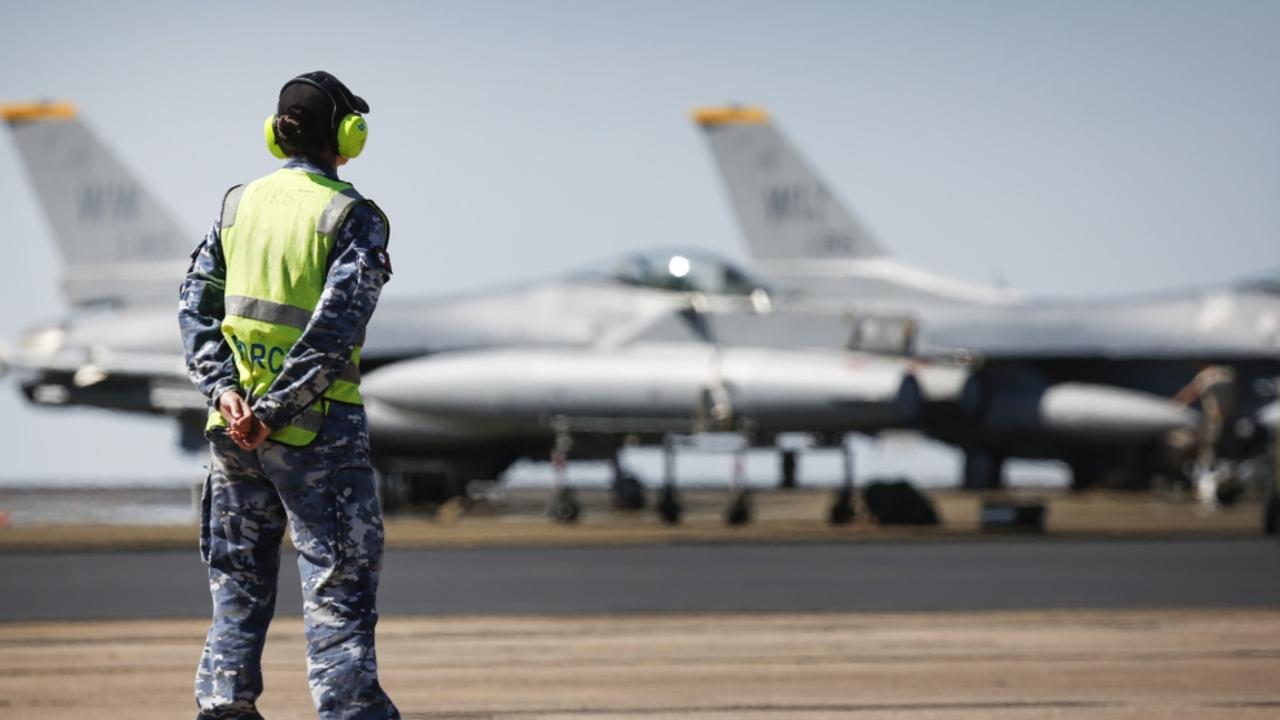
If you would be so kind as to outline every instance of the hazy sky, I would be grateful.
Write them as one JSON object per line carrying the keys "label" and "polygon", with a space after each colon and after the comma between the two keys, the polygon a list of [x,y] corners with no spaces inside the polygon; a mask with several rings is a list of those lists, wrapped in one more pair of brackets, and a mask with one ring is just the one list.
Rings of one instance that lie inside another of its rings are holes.
{"label": "hazy sky", "polygon": [[[328,68],[372,104],[367,153],[343,171],[393,219],[394,295],[445,294],[559,272],[627,249],[688,244],[741,258],[745,255],[701,138],[688,119],[692,106],[732,101],[762,104],[891,250],[905,261],[974,280],[996,279],[1038,295],[1099,296],[1218,282],[1280,265],[1280,82],[1280,2],[803,2],[111,3],[5,2],[0,60],[0,100],[70,99],[198,241],[228,186],[268,172],[274,164],[261,143],[261,124],[284,80],[300,72]],[[24,407],[11,380],[0,381],[0,477],[172,476],[200,464],[172,450],[172,424],[86,411],[36,411]],[[0,337],[11,342],[23,327],[65,312],[54,286],[60,270],[47,229],[11,141],[0,141],[0,197],[5,211],[8,278],[0,286]]]}

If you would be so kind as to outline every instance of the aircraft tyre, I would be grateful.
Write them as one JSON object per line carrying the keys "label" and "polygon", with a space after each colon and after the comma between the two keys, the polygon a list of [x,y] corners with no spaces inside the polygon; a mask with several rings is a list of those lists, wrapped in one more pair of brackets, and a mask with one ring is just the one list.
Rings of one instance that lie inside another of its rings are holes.
{"label": "aircraft tyre", "polygon": [[646,488],[638,477],[632,473],[624,471],[615,478],[611,491],[612,504],[615,510],[624,511],[643,511],[647,505]]}
{"label": "aircraft tyre", "polygon": [[661,489],[657,507],[660,518],[665,525],[678,525],[681,521],[683,507],[679,498],[679,494],[675,487],[667,485]]}
{"label": "aircraft tyre", "polygon": [[748,524],[752,521],[753,510],[750,493],[746,490],[740,490],[733,493],[725,513],[725,521],[728,525],[736,527]]}
{"label": "aircraft tyre", "polygon": [[576,494],[572,488],[562,488],[556,492],[548,509],[548,514],[555,522],[563,524],[572,524],[579,520],[581,513],[581,507],[576,498]]}
{"label": "aircraft tyre", "polygon": [[1214,494],[1216,501],[1221,507],[1226,508],[1236,505],[1244,496],[1246,491],[1245,484],[1238,478],[1233,476],[1220,481],[1215,489]]}
{"label": "aircraft tyre", "polygon": [[853,503],[853,491],[848,488],[840,488],[835,494],[829,514],[829,523],[834,526],[844,526],[852,523],[856,516],[856,512]]}
{"label": "aircraft tyre", "polygon": [[966,490],[984,490],[997,489],[1003,487],[1003,479],[1002,472],[1005,458],[990,451],[971,449],[965,453],[962,488]]}
{"label": "aircraft tyre", "polygon": [[905,479],[896,480],[878,480],[867,483],[862,492],[863,503],[870,517],[880,524],[887,525],[938,526],[941,521],[936,508],[930,498]]}

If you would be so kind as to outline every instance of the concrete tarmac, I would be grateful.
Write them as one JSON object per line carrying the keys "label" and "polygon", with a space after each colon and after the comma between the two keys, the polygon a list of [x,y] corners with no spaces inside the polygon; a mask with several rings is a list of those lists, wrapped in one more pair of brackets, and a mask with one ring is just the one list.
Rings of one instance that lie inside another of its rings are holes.
{"label": "concrete tarmac", "polygon": [[[1007,538],[996,540],[905,541],[872,543],[741,543],[576,547],[400,549],[387,551],[379,604],[383,615],[498,614],[590,615],[616,613],[989,611],[1067,608],[1280,608],[1280,545],[1270,540],[1068,540]],[[14,552],[0,553],[0,621],[169,618],[208,616],[210,609],[203,568],[195,549],[184,551]],[[279,615],[298,615],[301,607],[297,572],[291,552],[286,554],[280,579]]]}
{"label": "concrete tarmac", "polygon": [[[1264,720],[1280,714],[1280,610],[1217,610],[1107,610],[941,613],[634,615],[583,617],[383,617],[377,630],[381,681],[408,720],[1043,720]],[[195,715],[192,681],[208,620],[0,624],[0,720],[63,720],[69,718],[171,720]],[[266,687],[258,708],[270,720],[315,720],[306,682],[302,622],[284,617],[273,624],[263,660]]]}
{"label": "concrete tarmac", "polygon": [[[547,489],[499,489],[462,512],[460,505],[447,506],[430,516],[425,510],[386,517],[388,548],[521,547],[715,543],[840,542],[970,539],[982,535],[980,516],[983,503],[990,500],[1046,503],[1048,510],[1044,536],[1062,539],[1165,539],[1218,538],[1251,539],[1260,537],[1261,504],[1249,501],[1211,513],[1182,495],[1109,492],[1076,493],[1030,488],[979,493],[937,490],[928,493],[942,519],[940,527],[881,526],[860,505],[855,523],[838,527],[827,524],[833,493],[827,488],[804,488],[783,492],[756,491],[751,496],[756,515],[750,525],[731,527],[725,524],[726,491],[722,488],[682,488],[680,494],[685,513],[679,526],[664,525],[652,509],[640,512],[614,512],[608,490],[583,488],[576,491],[584,513],[577,523],[566,525],[550,522],[546,513],[549,496]],[[81,523],[23,524],[22,516],[32,517],[32,493],[18,493],[12,527],[0,528],[0,552],[42,550],[179,550],[194,547],[198,533],[192,508],[189,522],[159,525]],[[66,508],[103,505],[95,515],[129,517],[137,511],[113,505],[122,495],[129,504],[138,499],[135,493],[97,490],[57,493],[44,498],[46,513],[71,513]],[[0,510],[16,497],[0,489]]]}

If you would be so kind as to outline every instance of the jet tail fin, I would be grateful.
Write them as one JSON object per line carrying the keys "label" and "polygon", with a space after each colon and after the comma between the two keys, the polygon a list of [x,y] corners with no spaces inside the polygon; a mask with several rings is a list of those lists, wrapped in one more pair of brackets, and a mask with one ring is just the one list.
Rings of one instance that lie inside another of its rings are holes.
{"label": "jet tail fin", "polygon": [[872,303],[919,302],[1009,303],[1021,298],[1017,293],[931,273],[892,259],[862,221],[845,207],[824,181],[774,127],[762,108],[734,107],[696,109],[694,119],[703,128],[756,267],[778,290],[848,302]]}
{"label": "jet tail fin", "polygon": [[758,262],[776,261],[865,258],[885,255],[885,251],[864,224],[833,195],[827,184],[769,121],[768,114],[761,108],[732,106],[695,109],[693,117],[706,133],[710,146],[751,253]]}
{"label": "jet tail fin", "polygon": [[74,107],[67,103],[37,103],[0,105],[0,114],[11,132],[53,234],[64,266],[61,291],[73,306],[103,302],[128,303],[152,299],[175,299],[185,259],[195,242],[175,224],[171,216],[79,118]]}

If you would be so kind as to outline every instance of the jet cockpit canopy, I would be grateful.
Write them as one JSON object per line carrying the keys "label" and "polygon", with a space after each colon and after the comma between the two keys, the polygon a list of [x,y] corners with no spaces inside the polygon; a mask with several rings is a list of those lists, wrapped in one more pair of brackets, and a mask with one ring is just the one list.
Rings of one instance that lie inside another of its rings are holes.
{"label": "jet cockpit canopy", "polygon": [[603,264],[583,274],[597,277],[604,276],[613,281],[628,285],[680,292],[750,296],[758,290],[767,291],[765,284],[727,259],[705,251],[671,250],[654,250],[631,253]]}

